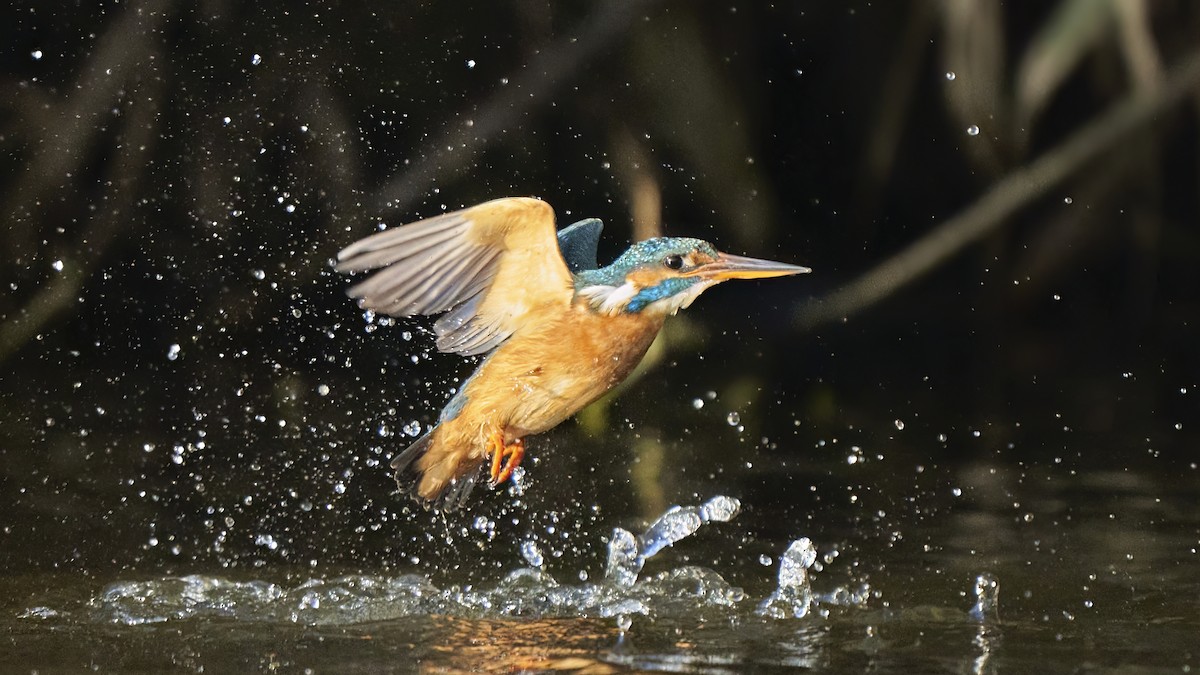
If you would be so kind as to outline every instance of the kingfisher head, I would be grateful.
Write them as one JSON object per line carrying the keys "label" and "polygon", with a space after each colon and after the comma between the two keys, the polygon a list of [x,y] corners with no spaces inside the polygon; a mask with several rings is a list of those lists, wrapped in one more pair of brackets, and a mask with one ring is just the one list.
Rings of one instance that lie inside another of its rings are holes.
{"label": "kingfisher head", "polygon": [[810,268],[719,252],[711,243],[694,238],[662,237],[645,240],[635,244],[607,267],[579,272],[575,276],[575,296],[586,301],[593,311],[609,314],[634,313],[666,316],[686,307],[706,289],[725,280],[776,277],[810,272]]}

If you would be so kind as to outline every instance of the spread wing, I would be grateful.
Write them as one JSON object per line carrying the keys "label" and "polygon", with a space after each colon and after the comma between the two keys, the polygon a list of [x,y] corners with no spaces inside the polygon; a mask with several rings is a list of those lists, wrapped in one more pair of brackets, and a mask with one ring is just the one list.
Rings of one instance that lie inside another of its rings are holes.
{"label": "spread wing", "polygon": [[363,308],[394,316],[431,315],[447,312],[434,323],[438,350],[469,355],[491,351],[516,331],[532,313],[558,305],[567,307],[573,294],[573,280],[559,250],[552,208],[545,202],[530,198],[504,198],[380,232],[357,242],[339,252],[337,269],[345,273],[380,269],[347,291]]}

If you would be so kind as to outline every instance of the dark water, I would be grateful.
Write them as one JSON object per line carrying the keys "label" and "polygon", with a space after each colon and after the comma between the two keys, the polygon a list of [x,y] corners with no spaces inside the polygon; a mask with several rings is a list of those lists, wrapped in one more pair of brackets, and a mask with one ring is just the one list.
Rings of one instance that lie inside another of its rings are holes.
{"label": "dark water", "polygon": [[[356,566],[234,556],[221,563],[157,561],[151,553],[119,570],[71,570],[69,565],[5,576],[0,582],[1,653],[9,671],[227,672],[232,671],[337,672],[489,671],[620,672],[631,670],[734,672],[798,668],[850,672],[1190,672],[1200,655],[1199,471],[1195,463],[1161,459],[1160,470],[1093,467],[1054,456],[1027,469],[993,461],[938,465],[909,461],[902,430],[875,441],[886,453],[843,446],[802,470],[754,451],[711,483],[739,487],[740,498],[699,496],[650,526],[623,513],[608,493],[547,517],[537,504],[538,473],[554,466],[552,460],[525,473],[525,494],[486,493],[477,512],[444,519],[413,511],[381,527],[397,538],[413,534],[404,556]],[[573,508],[592,511],[583,527],[567,526]],[[411,561],[424,550],[435,563]],[[528,522],[506,529],[503,519]]]}

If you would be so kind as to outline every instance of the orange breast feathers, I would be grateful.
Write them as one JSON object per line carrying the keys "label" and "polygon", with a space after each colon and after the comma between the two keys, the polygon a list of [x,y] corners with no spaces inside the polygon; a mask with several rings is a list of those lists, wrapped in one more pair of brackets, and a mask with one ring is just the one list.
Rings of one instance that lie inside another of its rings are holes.
{"label": "orange breast feathers", "polygon": [[498,433],[506,444],[518,443],[523,437],[551,429],[624,380],[639,362],[663,325],[663,318],[634,315],[599,316],[576,304],[564,314],[515,334],[486,359],[464,387],[465,404],[451,419],[442,420],[430,435],[428,445],[415,464],[421,476],[416,493],[425,500],[437,499],[451,482],[469,479],[489,457],[489,438]]}
{"label": "orange breast feathers", "polygon": [[550,429],[580,410],[623,380],[639,362],[663,324],[662,317],[646,317],[635,315],[599,316],[579,306],[574,306],[557,318],[517,333],[485,362],[465,392],[468,399],[459,417],[481,417],[492,426],[500,426],[509,441]]}

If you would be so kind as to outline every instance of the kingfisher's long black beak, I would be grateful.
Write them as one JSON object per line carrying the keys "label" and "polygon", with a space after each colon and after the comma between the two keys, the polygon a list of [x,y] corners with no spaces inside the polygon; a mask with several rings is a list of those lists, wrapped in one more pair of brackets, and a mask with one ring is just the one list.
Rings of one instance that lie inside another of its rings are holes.
{"label": "kingfisher's long black beak", "polygon": [[722,281],[730,279],[750,279],[775,277],[802,274],[811,272],[810,268],[767,260],[734,255],[721,252],[716,261],[697,268],[694,273],[699,276],[717,281]]}

